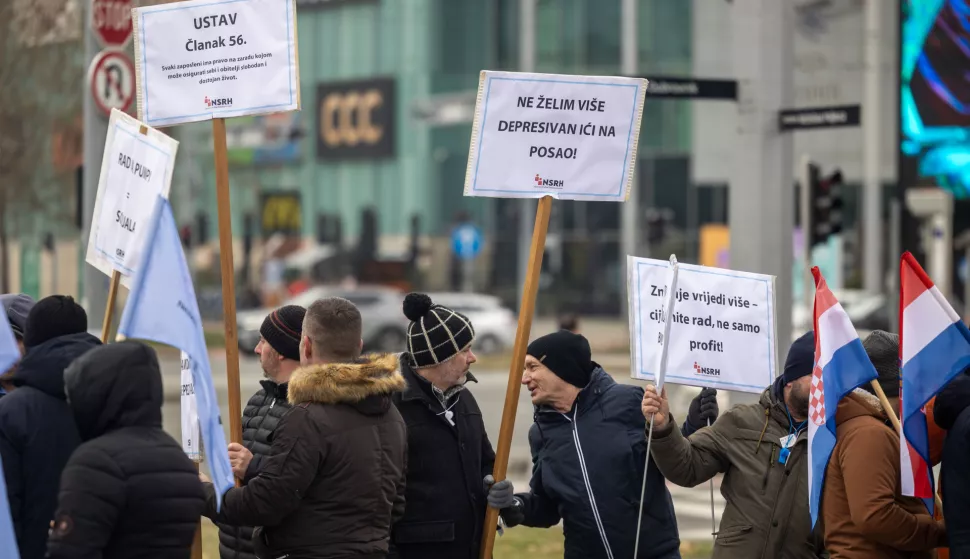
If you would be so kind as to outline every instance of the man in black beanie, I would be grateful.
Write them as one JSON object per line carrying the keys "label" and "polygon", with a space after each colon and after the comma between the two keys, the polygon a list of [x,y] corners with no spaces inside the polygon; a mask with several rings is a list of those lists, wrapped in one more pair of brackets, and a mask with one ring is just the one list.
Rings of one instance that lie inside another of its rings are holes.
{"label": "man in black beanie", "polygon": [[393,547],[390,557],[404,559],[478,559],[486,506],[486,488],[483,480],[492,473],[495,455],[486,433],[481,411],[473,395],[465,388],[467,380],[477,382],[468,369],[477,361],[472,349],[476,333],[469,319],[456,311],[434,303],[427,295],[411,293],[404,299],[403,312],[411,322],[407,330],[407,351],[400,356],[401,370],[407,382],[407,391],[395,394],[394,400],[408,427],[408,464],[405,501],[405,516],[393,528],[391,542]]}
{"label": "man in black beanie", "polygon": [[[643,508],[641,540],[637,559],[679,559],[680,542],[672,501],[664,480],[652,465],[642,505],[635,504],[639,499],[646,458],[646,444],[643,436],[644,420],[640,413],[643,391],[640,387],[618,383],[592,360],[589,343],[584,336],[564,330],[535,339],[528,347],[522,383],[528,388],[535,408],[535,422],[528,433],[534,468],[529,492],[516,494],[497,483],[489,493],[489,504],[501,510],[502,517],[509,526],[551,527],[562,521],[568,537],[565,546],[565,559],[624,557],[634,557],[639,506]],[[683,427],[686,435],[717,416],[716,399],[711,397],[706,411],[701,411],[699,395],[697,411]]]}
{"label": "man in black beanie", "polygon": [[823,551],[821,535],[813,532],[809,511],[807,473],[807,432],[808,398],[814,361],[814,332],[808,332],[797,339],[790,347],[783,372],[770,387],[765,388],[758,403],[736,406],[719,417],[710,427],[702,429],[687,437],[674,428],[665,391],[658,395],[655,386],[647,386],[643,397],[642,418],[655,418],[651,454],[660,472],[670,481],[682,487],[694,487],[711,479],[718,474],[725,474],[720,488],[726,502],[715,543],[714,557],[741,557],[755,559],[816,559]]}
{"label": "man in black beanie", "polygon": [[66,401],[63,372],[72,361],[100,344],[100,340],[87,333],[87,313],[69,296],[56,295],[39,300],[30,310],[24,323],[23,340],[26,352],[10,379],[17,388],[0,400],[0,456],[7,482],[8,495],[18,546],[22,557],[44,557],[49,528],[57,503],[60,476],[68,459],[80,441],[72,413]]}
{"label": "man in black beanie", "polygon": [[[250,398],[243,412],[242,424],[243,432],[243,444],[233,443],[228,444],[230,460],[235,475],[245,484],[260,473],[265,458],[269,452],[274,434],[282,418],[291,407],[287,399],[289,378],[300,365],[299,346],[306,309],[295,305],[287,305],[275,310],[266,316],[260,328],[260,339],[255,348],[266,380],[260,381],[262,388]],[[219,546],[221,559],[256,559],[252,541],[254,528],[219,523]]]}

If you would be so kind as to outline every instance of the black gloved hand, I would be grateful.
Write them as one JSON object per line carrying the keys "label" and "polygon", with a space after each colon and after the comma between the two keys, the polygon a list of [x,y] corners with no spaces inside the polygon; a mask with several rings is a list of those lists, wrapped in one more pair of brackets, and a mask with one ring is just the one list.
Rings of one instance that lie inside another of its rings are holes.
{"label": "black gloved hand", "polygon": [[717,390],[712,388],[703,388],[701,392],[691,401],[687,420],[692,427],[699,429],[708,425],[708,419],[712,423],[715,421],[719,413],[718,403],[716,398],[717,394]]}
{"label": "black gloved hand", "polygon": [[489,475],[484,478],[483,483],[489,506],[499,509],[500,514],[508,527],[512,527],[522,523],[524,520],[524,512],[521,507],[521,501],[514,497],[514,489],[512,483],[506,479],[495,483],[493,475]]}

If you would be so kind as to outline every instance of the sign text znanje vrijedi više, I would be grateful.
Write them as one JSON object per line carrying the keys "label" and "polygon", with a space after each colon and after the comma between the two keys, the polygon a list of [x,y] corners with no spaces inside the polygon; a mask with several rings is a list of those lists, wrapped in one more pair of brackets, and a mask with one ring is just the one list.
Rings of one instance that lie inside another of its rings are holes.
{"label": "sign text znanje vrijedi vi\u0161e", "polygon": [[465,186],[465,195],[514,198],[540,198],[547,195],[559,199],[605,201],[625,201],[631,187],[639,137],[643,103],[647,82],[640,78],[583,76],[482,71],[473,124]]}
{"label": "sign text znanje vrijedi vi\u0161e", "polygon": [[293,0],[198,0],[137,8],[133,16],[138,84],[138,109],[140,118],[150,125],[163,126],[210,119],[291,111],[300,109],[299,72],[296,45],[296,14]]}

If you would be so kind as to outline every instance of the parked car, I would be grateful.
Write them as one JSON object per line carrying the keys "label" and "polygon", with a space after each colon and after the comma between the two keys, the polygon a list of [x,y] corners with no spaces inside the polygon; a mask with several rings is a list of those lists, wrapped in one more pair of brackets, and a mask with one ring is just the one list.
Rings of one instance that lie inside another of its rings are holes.
{"label": "parked car", "polygon": [[513,345],[517,326],[517,314],[503,305],[497,296],[475,293],[445,292],[447,293],[430,293],[429,295],[435,303],[443,305],[467,316],[471,321],[476,332],[475,351],[484,354],[490,354],[499,352]]}
{"label": "parked car", "polygon": [[[354,303],[361,312],[363,324],[364,351],[399,352],[405,350],[407,321],[402,312],[403,293],[396,289],[379,286],[354,288],[352,289],[335,286],[314,286],[279,305],[293,304],[307,307],[318,299],[331,296],[343,297]],[[253,351],[260,338],[259,329],[266,316],[274,309],[268,307],[237,313],[238,344],[242,355],[254,355]]]}

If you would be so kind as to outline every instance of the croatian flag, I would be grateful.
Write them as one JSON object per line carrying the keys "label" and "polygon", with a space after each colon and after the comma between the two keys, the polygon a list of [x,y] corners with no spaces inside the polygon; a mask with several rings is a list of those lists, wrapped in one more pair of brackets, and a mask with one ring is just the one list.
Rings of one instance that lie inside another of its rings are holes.
{"label": "croatian flag", "polygon": [[877,374],[849,318],[827,285],[818,267],[812,267],[816,285],[814,308],[815,362],[811,381],[808,432],[810,512],[813,528],[817,522],[826,468],[836,443],[836,415],[838,404],[845,395],[857,387],[877,378]]}
{"label": "croatian flag", "polygon": [[902,439],[907,443],[900,445],[900,456],[901,487],[903,495],[919,497],[926,500],[931,511],[934,495],[932,473],[929,464],[929,449],[927,420],[923,406],[953,378],[970,365],[970,333],[957,314],[911,253],[907,252],[901,258],[900,279],[900,358],[902,365],[901,410]]}

